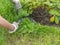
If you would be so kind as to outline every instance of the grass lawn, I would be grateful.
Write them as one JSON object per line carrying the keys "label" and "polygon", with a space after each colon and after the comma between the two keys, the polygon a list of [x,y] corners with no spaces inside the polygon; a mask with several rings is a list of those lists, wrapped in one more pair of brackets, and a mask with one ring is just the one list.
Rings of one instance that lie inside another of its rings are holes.
{"label": "grass lawn", "polygon": [[[23,18],[20,24],[19,25],[19,29],[17,30],[18,31],[12,34],[9,34],[7,29],[3,28],[4,27],[0,27],[0,45],[60,45],[60,28],[51,26],[45,26],[47,25],[44,26],[38,23],[35,23],[30,20],[28,19],[30,18]],[[4,18],[10,22],[17,21],[19,16],[18,14],[18,16],[16,15],[15,10],[13,7],[15,5],[11,4],[11,2],[7,0],[2,1],[4,0],[0,0],[0,13]],[[14,9],[13,11],[11,10]],[[11,11],[12,11],[12,12],[11,13]]]}

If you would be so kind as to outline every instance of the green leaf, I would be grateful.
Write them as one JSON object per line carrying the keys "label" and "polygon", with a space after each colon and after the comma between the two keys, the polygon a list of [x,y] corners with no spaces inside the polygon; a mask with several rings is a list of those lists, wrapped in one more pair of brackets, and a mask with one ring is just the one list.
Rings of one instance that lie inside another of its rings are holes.
{"label": "green leaf", "polygon": [[56,15],[55,17],[55,23],[58,24],[59,24],[59,19]]}
{"label": "green leaf", "polygon": [[49,12],[50,14],[59,16],[59,12],[56,10],[55,9],[51,9]]}
{"label": "green leaf", "polygon": [[50,23],[51,21],[52,23],[56,20],[53,18],[55,18],[53,15],[50,19]]}

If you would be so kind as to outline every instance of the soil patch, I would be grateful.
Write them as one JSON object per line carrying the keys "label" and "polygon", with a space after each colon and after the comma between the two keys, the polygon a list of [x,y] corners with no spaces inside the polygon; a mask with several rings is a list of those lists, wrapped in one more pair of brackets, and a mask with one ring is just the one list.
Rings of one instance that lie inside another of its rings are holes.
{"label": "soil patch", "polygon": [[54,23],[56,22],[52,23],[50,22],[50,18],[53,16],[49,14],[47,9],[45,8],[39,7],[35,9],[34,8],[32,15],[31,13],[31,18],[37,22],[43,25],[46,25],[59,27],[60,25],[59,23],[58,25],[56,24]]}

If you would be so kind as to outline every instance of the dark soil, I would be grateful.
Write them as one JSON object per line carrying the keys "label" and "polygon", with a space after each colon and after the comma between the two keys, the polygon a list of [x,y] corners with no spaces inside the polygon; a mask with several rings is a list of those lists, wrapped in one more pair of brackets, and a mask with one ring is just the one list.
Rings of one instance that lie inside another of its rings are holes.
{"label": "dark soil", "polygon": [[48,9],[46,8],[39,7],[35,9],[34,8],[32,15],[31,13],[31,18],[37,22],[43,25],[55,26],[59,27],[60,25],[60,24],[58,25],[54,23],[56,22],[52,23],[50,22],[50,18],[53,16],[48,13]]}

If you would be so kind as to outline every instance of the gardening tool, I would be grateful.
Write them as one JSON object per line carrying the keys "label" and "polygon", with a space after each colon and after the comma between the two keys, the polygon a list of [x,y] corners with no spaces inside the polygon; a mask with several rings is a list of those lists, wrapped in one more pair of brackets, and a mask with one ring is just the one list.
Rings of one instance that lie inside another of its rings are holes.
{"label": "gardening tool", "polygon": [[[21,4],[19,0],[13,0],[14,4],[15,2],[16,12],[17,16],[19,11],[22,7]],[[19,17],[18,21],[18,25],[21,21],[21,20]]]}
{"label": "gardening tool", "polygon": [[[15,2],[16,12],[17,16],[18,14],[20,9],[22,9],[22,6],[19,0],[13,0],[14,4]],[[29,16],[31,15],[27,16],[24,16],[20,18],[19,16],[18,21],[18,23],[20,23],[22,18],[24,18],[28,17],[31,21],[36,22]]]}

